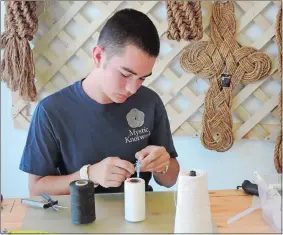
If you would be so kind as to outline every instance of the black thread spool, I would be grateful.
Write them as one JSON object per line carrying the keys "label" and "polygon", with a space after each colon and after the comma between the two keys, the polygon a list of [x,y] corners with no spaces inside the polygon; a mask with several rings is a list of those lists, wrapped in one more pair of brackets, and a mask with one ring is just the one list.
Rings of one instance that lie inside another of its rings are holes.
{"label": "black thread spool", "polygon": [[86,180],[77,180],[70,183],[70,197],[71,205],[72,223],[75,224],[86,224],[91,223],[96,220],[95,201],[94,190],[94,184],[92,181]]}

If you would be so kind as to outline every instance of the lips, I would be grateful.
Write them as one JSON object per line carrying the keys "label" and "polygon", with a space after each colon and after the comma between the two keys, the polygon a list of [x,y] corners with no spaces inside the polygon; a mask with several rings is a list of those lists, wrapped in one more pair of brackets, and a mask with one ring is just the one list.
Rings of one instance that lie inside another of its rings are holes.
{"label": "lips", "polygon": [[127,99],[129,96],[118,94],[118,96],[122,98]]}

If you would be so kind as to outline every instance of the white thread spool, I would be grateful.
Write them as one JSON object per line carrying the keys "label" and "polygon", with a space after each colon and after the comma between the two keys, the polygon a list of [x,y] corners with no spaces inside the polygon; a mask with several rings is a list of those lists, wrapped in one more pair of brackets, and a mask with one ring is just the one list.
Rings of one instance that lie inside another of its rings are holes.
{"label": "white thread spool", "polygon": [[193,170],[197,174],[194,176],[190,176],[190,171],[180,172],[178,178],[177,204],[176,209],[175,224],[174,229],[174,233],[212,233],[213,231],[212,222],[208,189],[207,180],[207,176],[205,172],[200,170]]}
{"label": "white thread spool", "polygon": [[145,190],[145,182],[143,179],[139,178],[130,178],[125,181],[124,188],[124,201],[125,219],[130,222],[139,222],[145,220],[146,214]]}

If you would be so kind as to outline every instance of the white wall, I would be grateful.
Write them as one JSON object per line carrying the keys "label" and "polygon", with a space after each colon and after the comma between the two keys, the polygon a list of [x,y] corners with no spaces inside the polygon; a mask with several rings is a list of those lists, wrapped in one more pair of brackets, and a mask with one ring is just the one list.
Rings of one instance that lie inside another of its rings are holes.
{"label": "white wall", "polygon": [[[201,145],[200,140],[187,137],[175,137],[174,140],[179,156],[179,160],[182,169],[193,168],[200,168],[208,172],[208,179],[209,189],[234,189],[246,179],[252,179],[252,174],[255,169],[264,174],[275,173],[273,162],[274,143],[270,142],[245,140],[237,141],[229,151],[225,153],[219,153],[207,150]],[[1,192],[4,197],[24,197],[28,196],[27,181],[27,175],[18,169],[21,156],[27,136],[27,131],[17,130],[13,128],[13,122],[11,116],[11,94],[3,82],[1,85]],[[3,3],[1,0],[1,33],[3,30],[3,20],[4,12]],[[154,182],[151,182],[155,190],[168,190],[160,187]],[[174,187],[169,190],[176,189]]]}

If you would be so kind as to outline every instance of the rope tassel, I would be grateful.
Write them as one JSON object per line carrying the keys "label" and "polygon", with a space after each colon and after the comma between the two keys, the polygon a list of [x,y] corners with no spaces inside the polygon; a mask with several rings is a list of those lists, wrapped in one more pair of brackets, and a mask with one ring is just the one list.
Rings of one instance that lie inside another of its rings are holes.
{"label": "rope tassel", "polygon": [[5,26],[5,31],[1,36],[1,49],[4,49],[3,58],[1,62],[1,81],[4,81],[11,90],[15,91],[19,90],[19,94],[25,101],[36,101],[36,95],[37,97],[36,88],[34,83],[35,73],[35,68],[33,60],[33,53],[28,42],[32,40],[38,28],[38,19],[36,13],[36,1],[5,1],[6,12],[4,24]]}

